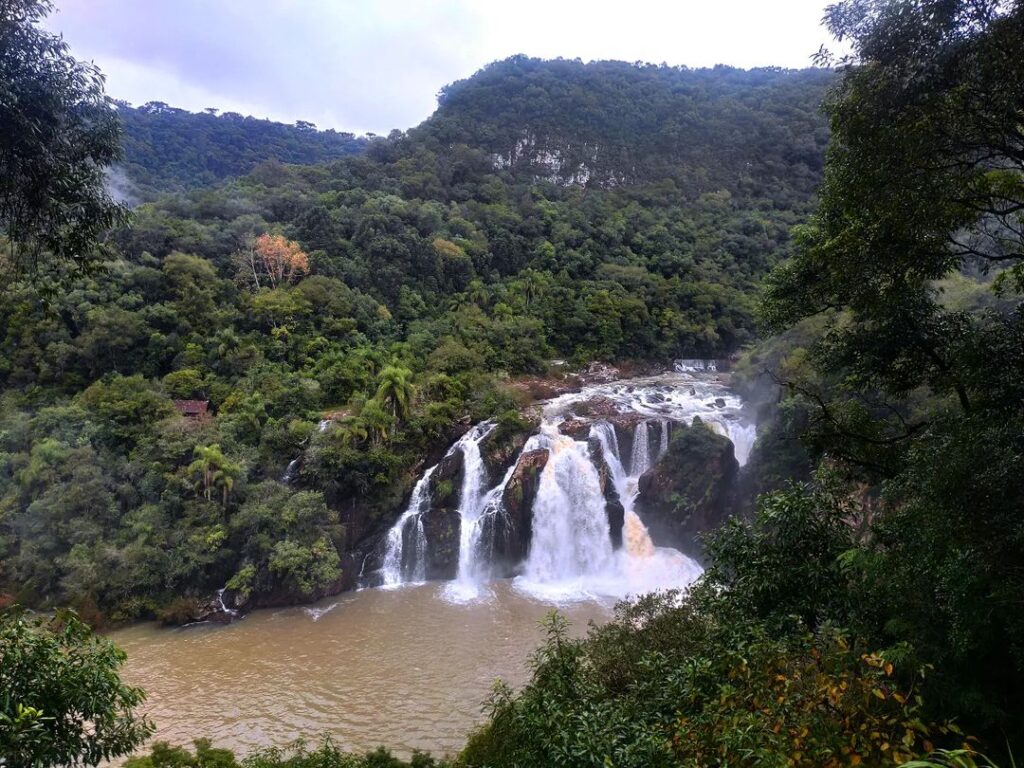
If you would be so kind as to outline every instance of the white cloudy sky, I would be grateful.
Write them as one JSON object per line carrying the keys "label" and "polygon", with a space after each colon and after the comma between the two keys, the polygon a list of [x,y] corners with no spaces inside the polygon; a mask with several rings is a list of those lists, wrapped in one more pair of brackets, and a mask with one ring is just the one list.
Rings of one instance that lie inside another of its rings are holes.
{"label": "white cloudy sky", "polygon": [[108,76],[108,93],[136,104],[157,100],[193,110],[214,107],[286,121],[309,120],[324,128],[377,133],[414,126],[434,110],[436,92],[445,84],[468,76],[488,62],[521,52],[533,56],[640,61],[697,67],[714,65],[803,67],[829,36],[820,23],[826,0],[413,0],[57,0],[58,10],[46,23],[51,30],[62,32],[78,57],[95,61]]}

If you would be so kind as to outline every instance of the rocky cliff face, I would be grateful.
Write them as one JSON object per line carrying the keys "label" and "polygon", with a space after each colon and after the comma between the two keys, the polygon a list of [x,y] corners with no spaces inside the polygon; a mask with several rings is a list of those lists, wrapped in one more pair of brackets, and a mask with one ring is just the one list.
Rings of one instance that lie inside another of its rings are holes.
{"label": "rocky cliff face", "polygon": [[421,515],[427,544],[426,579],[453,579],[458,571],[460,532],[459,500],[464,471],[464,457],[462,451],[456,450],[445,456],[439,464],[431,479],[429,495],[431,500],[429,508]]}
{"label": "rocky cliff face", "polygon": [[699,534],[716,528],[731,515],[739,470],[731,442],[697,420],[692,427],[678,427],[668,451],[658,464],[640,477],[635,510],[648,529],[655,545],[673,547],[699,559],[702,555]]}
{"label": "rocky cliff face", "polygon": [[489,476],[496,479],[502,477],[522,450],[530,436],[536,429],[537,423],[524,419],[518,424],[509,424],[501,423],[480,442],[481,456]]}
{"label": "rocky cliff face", "polygon": [[518,565],[526,558],[532,533],[532,509],[539,485],[540,476],[548,461],[548,452],[544,450],[527,451],[520,456],[502,495],[503,511],[487,519],[482,538],[491,547],[490,560],[493,576],[504,577],[513,575]]}

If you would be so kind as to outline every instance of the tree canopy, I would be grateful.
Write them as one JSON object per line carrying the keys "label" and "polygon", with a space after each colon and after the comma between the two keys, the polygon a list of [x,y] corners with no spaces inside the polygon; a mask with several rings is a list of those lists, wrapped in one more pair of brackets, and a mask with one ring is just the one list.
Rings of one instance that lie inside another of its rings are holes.
{"label": "tree canopy", "polygon": [[94,258],[97,238],[122,219],[122,210],[105,190],[105,168],[121,153],[119,124],[112,103],[103,91],[103,77],[95,66],[75,60],[63,38],[44,31],[39,24],[53,6],[48,0],[11,0],[0,7],[0,234],[4,239],[0,256],[8,274],[45,269],[50,258],[62,261],[61,269],[82,268]]}
{"label": "tree canopy", "polygon": [[31,618],[15,610],[0,611],[0,754],[9,768],[42,768],[75,765],[93,766],[110,759],[130,754],[154,732],[152,723],[134,710],[146,698],[140,689],[124,685],[117,673],[126,656],[109,641],[96,636],[88,626],[70,612],[61,612],[54,619]]}

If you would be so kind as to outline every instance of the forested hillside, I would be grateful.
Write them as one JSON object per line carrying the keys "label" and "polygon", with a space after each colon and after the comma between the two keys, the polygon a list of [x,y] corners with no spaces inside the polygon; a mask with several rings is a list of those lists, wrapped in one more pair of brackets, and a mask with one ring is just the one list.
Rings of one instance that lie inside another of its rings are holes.
{"label": "forested hillside", "polygon": [[[725,356],[753,338],[758,281],[790,252],[789,229],[808,215],[828,131],[817,109],[830,76],[822,72],[690,70],[602,63],[544,62],[515,58],[492,66],[444,95],[439,113],[408,134],[373,143],[367,153],[318,166],[264,162],[246,176],[137,207],[130,225],[113,233],[102,268],[56,290],[47,277],[11,289],[0,313],[4,397],[0,425],[0,580],[22,603],[73,603],[116,619],[155,614],[188,617],[197,599],[228,583],[257,600],[299,600],[352,583],[352,550],[393,521],[427,453],[447,444],[460,423],[499,414],[514,429],[518,402],[503,382],[511,375],[544,372],[553,356],[576,361]],[[551,152],[596,140],[583,123],[601,125],[600,144],[619,148],[599,162],[606,171],[629,156],[642,158],[643,175],[575,181],[501,161],[496,131],[508,129],[506,105],[523,99],[524,72],[540,117],[503,135],[511,142],[521,127],[546,137]],[[128,141],[141,123],[235,126],[233,117],[186,116],[161,108],[158,115],[128,113]],[[153,179],[181,179],[189,166],[157,154]],[[682,99],[693,102],[684,125],[660,124]],[[183,416],[174,401],[201,400],[207,412]],[[283,483],[286,466],[300,456],[297,470]],[[593,113],[581,123],[581,102]]]}
{"label": "forested hillside", "polygon": [[783,208],[813,193],[819,182],[828,132],[820,116],[821,94],[834,75],[826,69],[788,70],[769,68],[747,71],[721,66],[705,70],[605,61],[586,64],[568,60],[545,61],[518,56],[491,64],[471,78],[451,85],[441,91],[437,115],[409,135],[433,149],[463,143],[485,150],[519,177],[534,175],[554,181],[610,187],[671,179],[678,188],[691,195],[722,190],[747,198],[770,198]]}
{"label": "forested hillside", "polygon": [[194,113],[159,102],[150,102],[137,107],[119,101],[117,111],[122,127],[123,159],[111,174],[116,193],[133,204],[161,195],[211,185],[228,178],[248,174],[261,162],[269,160],[297,164],[318,164],[363,151],[368,141],[349,133],[317,129],[312,123],[304,122],[288,125],[229,112],[221,114],[215,109]]}

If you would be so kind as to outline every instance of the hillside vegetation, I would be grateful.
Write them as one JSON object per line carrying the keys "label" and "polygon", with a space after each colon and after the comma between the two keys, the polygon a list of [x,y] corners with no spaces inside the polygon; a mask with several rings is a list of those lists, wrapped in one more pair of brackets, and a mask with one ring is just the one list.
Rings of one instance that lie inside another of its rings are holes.
{"label": "hillside vegetation", "polygon": [[[0,40],[22,55],[0,58],[0,73],[12,92],[53,92],[37,116],[0,99],[1,140],[34,162],[24,168],[0,151],[0,219],[13,276],[0,305],[0,582],[10,598],[38,607],[74,603],[94,621],[160,615],[171,621],[194,615],[197,600],[225,584],[263,604],[302,599],[345,587],[353,551],[391,522],[418,469],[457,426],[489,415],[514,432],[520,419],[508,376],[544,370],[550,354],[574,359],[742,354],[733,383],[760,405],[762,423],[750,482],[762,492],[750,517],[736,516],[707,538],[709,569],[686,593],[652,594],[621,605],[612,621],[575,640],[555,613],[521,691],[496,683],[485,721],[450,764],[466,768],[549,765],[652,768],[993,765],[979,750],[1010,766],[1024,748],[1024,316],[1024,5],[1018,0],[848,0],[828,7],[827,26],[850,49],[828,94],[826,74],[687,70],[512,58],[444,91],[439,112],[422,126],[326,166],[262,164],[247,176],[148,204],[95,251],[96,237],[121,219],[101,184],[118,139],[100,79],[36,26],[47,6],[13,0],[19,14],[0,15]],[[117,679],[124,656],[72,615],[31,619],[0,610],[0,747],[24,764],[51,765],[125,755],[142,742],[152,726],[136,709],[144,694]],[[245,766],[402,766],[384,750],[355,757],[326,744],[250,755]],[[192,751],[158,744],[134,766],[237,766],[234,756],[199,740]],[[808,127],[823,95],[831,134],[817,201]],[[757,341],[755,311],[774,337]],[[766,146],[744,130],[779,138]],[[438,765],[416,753],[408,765]]]}
{"label": "hillside vegetation", "polygon": [[343,132],[317,130],[313,124],[301,121],[292,125],[211,109],[198,113],[172,107],[162,102],[152,102],[136,107],[118,101],[117,112],[122,128],[123,157],[111,173],[111,182],[116,193],[133,205],[162,195],[212,185],[226,179],[247,174],[263,161],[313,165],[364,151],[369,140]]}
{"label": "hillside vegetation", "polygon": [[[353,583],[352,552],[393,521],[427,452],[447,443],[459,422],[502,414],[514,423],[516,402],[500,382],[510,374],[545,372],[548,359],[722,357],[753,338],[756,288],[764,274],[790,252],[789,230],[812,210],[812,183],[828,132],[817,109],[829,76],[823,72],[695,71],[607,63],[543,62],[517,57],[491,66],[446,94],[436,115],[408,134],[375,143],[364,154],[321,165],[286,165],[271,159],[239,178],[137,207],[131,225],[113,232],[102,268],[59,288],[50,275],[10,288],[0,311],[0,463],[0,582],[23,604],[73,603],[94,618],[189,617],[201,597],[228,583],[257,602],[308,599]],[[576,109],[582,99],[601,113],[609,145],[645,158],[644,177],[617,184],[574,183],[496,160],[494,134],[506,126],[506,106],[523,98],[524,71],[545,118],[534,129],[548,144],[588,140]],[[179,142],[199,149],[238,128],[239,120],[152,107],[122,114],[130,148],[145,124],[158,141],[152,145],[152,179],[181,180],[193,163],[170,150]],[[681,97],[695,101],[688,127],[673,128],[677,157],[649,130]],[[176,399],[209,401],[208,417],[182,417],[171,402]],[[764,156],[737,138],[765,131],[773,137],[773,152]],[[288,463],[303,458],[289,485],[281,482]],[[329,430],[316,429],[326,415],[336,422]],[[784,163],[787,152],[807,162]],[[715,177],[708,169],[738,171]]]}

